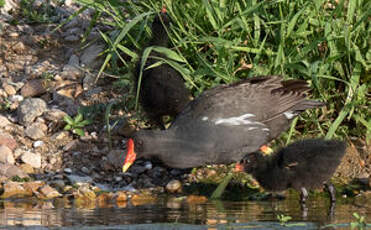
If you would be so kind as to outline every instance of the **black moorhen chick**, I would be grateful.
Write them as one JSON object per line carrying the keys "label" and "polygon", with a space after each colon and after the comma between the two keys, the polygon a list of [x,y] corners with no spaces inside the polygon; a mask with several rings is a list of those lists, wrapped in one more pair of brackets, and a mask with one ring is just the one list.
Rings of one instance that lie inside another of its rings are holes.
{"label": "black moorhen chick", "polygon": [[[185,105],[190,101],[191,95],[189,91],[185,86],[182,76],[168,64],[163,64],[159,66],[145,70],[145,68],[159,61],[151,58],[151,56],[164,57],[159,53],[152,51],[151,55],[147,61],[143,69],[139,98],[142,106],[152,122],[153,123],[164,129],[162,118],[165,115],[175,116],[182,111]],[[165,27],[168,28],[170,24],[170,19],[166,12],[166,8],[163,8],[160,14],[155,17],[152,26],[152,39],[149,44],[149,46],[157,46],[168,47],[169,39]],[[135,82],[136,88],[138,85],[140,73],[140,60],[136,67]]]}
{"label": "black moorhen chick", "polygon": [[127,143],[127,155],[123,168],[124,173],[137,157],[157,157],[168,166],[176,168],[190,168],[210,164],[227,164],[241,160],[245,154],[257,151],[261,146],[277,136],[288,128],[293,118],[304,110],[323,106],[325,103],[305,99],[306,93],[309,89],[305,81],[299,80],[289,80],[285,81],[279,76],[266,76],[243,80],[235,83],[219,86],[204,92],[196,99],[190,102],[176,118],[168,130],[142,130],[135,133]]}
{"label": "black moorhen chick", "polygon": [[289,188],[293,188],[301,191],[301,202],[303,206],[308,196],[307,189],[313,189],[326,185],[329,192],[332,206],[336,199],[335,194],[335,189],[332,184],[328,181],[333,174],[340,163],[346,149],[346,145],[343,141],[316,139],[308,139],[295,142],[282,149],[276,153],[269,156],[264,156],[258,152],[248,154],[244,159],[242,164],[245,171],[253,175],[263,188],[270,191],[282,191]]}

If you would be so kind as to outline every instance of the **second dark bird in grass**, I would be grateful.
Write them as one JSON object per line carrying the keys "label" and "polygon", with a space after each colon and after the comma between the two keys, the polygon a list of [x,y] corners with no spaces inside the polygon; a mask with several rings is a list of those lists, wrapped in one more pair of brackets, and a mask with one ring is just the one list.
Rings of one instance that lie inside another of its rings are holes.
{"label": "second dark bird in grass", "polygon": [[[168,115],[173,117],[180,113],[185,106],[191,99],[191,92],[185,87],[185,83],[180,73],[179,73],[169,65],[165,63],[153,68],[145,69],[159,61],[150,57],[165,57],[162,54],[152,51],[144,66],[141,79],[139,99],[142,106],[152,123],[164,129],[163,116]],[[164,7],[158,15],[156,15],[152,24],[152,38],[148,46],[155,46],[168,47],[169,43],[169,38],[166,29],[170,26],[170,19]],[[136,67],[135,80],[135,85],[138,86],[140,73],[141,61],[140,59]]]}

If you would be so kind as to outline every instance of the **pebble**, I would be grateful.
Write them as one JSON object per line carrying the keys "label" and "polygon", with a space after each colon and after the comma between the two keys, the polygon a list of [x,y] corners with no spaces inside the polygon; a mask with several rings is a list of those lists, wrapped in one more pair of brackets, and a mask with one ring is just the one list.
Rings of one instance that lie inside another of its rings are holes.
{"label": "pebble", "polygon": [[33,143],[33,147],[36,148],[40,147],[44,145],[44,142],[42,141],[36,141]]}
{"label": "pebble", "polygon": [[47,107],[46,103],[42,99],[36,98],[28,98],[21,102],[20,107],[19,105],[17,113],[18,115],[18,122],[24,125],[28,125],[37,118],[37,117],[41,115],[46,111]]}
{"label": "pebble", "polygon": [[87,167],[83,166],[81,169],[82,172],[86,174],[89,174],[90,172],[90,171]]}
{"label": "pebble", "polygon": [[46,92],[47,90],[46,83],[44,80],[40,79],[34,79],[29,81],[22,87],[21,92],[22,96],[25,97],[31,97],[38,96]]}
{"label": "pebble", "polygon": [[28,151],[25,151],[21,156],[21,160],[25,163],[29,164],[30,165],[34,168],[40,168],[41,166],[41,155],[37,153],[33,153]]}
{"label": "pebble", "polygon": [[11,151],[14,151],[16,148],[18,144],[17,143],[12,136],[6,133],[0,133],[0,145],[4,145],[8,147]]}
{"label": "pebble", "polygon": [[9,164],[13,165],[15,162],[15,161],[12,150],[5,145],[0,145],[0,162],[5,164]]}
{"label": "pebble", "polygon": [[0,163],[0,175],[9,178],[13,178],[11,177],[17,176],[21,178],[27,178],[28,176],[26,172],[25,172],[21,169],[16,166],[10,164],[6,164]]}
{"label": "pebble", "polygon": [[4,116],[0,114],[0,128],[2,128],[11,124],[11,122]]}
{"label": "pebble", "polygon": [[71,174],[72,173],[72,169],[68,168],[64,168],[63,172],[64,171],[66,173]]}
{"label": "pebble", "polygon": [[13,95],[9,97],[9,100],[12,102],[20,102],[24,100],[24,97],[21,95]]}
{"label": "pebble", "polygon": [[166,186],[166,190],[170,193],[177,193],[182,191],[182,185],[180,181],[178,180],[171,180]]}
{"label": "pebble", "polygon": [[45,132],[47,130],[47,126],[45,124],[37,122],[38,123],[34,123],[27,127],[25,131],[25,135],[30,138],[34,140],[37,140],[42,138],[46,135]]}
{"label": "pebble", "polygon": [[81,176],[74,174],[69,174],[71,175],[66,175],[71,184],[84,183],[89,183],[93,182],[93,179],[91,177],[87,176]]}

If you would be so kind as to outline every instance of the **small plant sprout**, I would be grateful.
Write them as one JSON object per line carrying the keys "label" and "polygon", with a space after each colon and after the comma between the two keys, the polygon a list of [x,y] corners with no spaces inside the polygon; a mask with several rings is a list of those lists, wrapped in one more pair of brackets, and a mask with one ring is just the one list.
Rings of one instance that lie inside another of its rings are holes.
{"label": "small plant sprout", "polygon": [[277,218],[281,225],[282,225],[286,226],[288,222],[289,221],[293,218],[291,216],[287,216],[283,214],[279,214],[278,213]]}
{"label": "small plant sprout", "polygon": [[364,229],[366,226],[365,218],[364,216],[360,216],[359,214],[355,212],[354,214],[353,212],[353,216],[356,218],[356,222],[352,222],[350,223],[351,229]]}
{"label": "small plant sprout", "polygon": [[64,118],[64,120],[67,124],[64,128],[64,130],[72,130],[73,133],[78,135],[81,136],[85,136],[85,131],[84,133],[83,127],[92,123],[93,122],[89,119],[84,120],[83,118],[83,114],[79,112],[74,118],[73,118],[68,115],[67,114]]}

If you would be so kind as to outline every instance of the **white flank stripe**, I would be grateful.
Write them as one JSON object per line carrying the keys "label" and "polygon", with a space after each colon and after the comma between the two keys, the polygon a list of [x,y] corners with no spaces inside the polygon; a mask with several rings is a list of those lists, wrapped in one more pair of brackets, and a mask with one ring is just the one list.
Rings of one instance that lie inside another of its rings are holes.
{"label": "white flank stripe", "polygon": [[208,117],[203,117],[202,119],[203,121],[207,121],[208,119]]}
{"label": "white flank stripe", "polygon": [[215,119],[215,125],[223,124],[226,125],[265,125],[259,122],[249,120],[248,118],[252,117],[256,117],[255,116],[254,114],[245,114],[238,117],[221,118]]}
{"label": "white flank stripe", "polygon": [[290,111],[286,112],[284,112],[285,117],[290,120],[295,117],[295,114]]}

